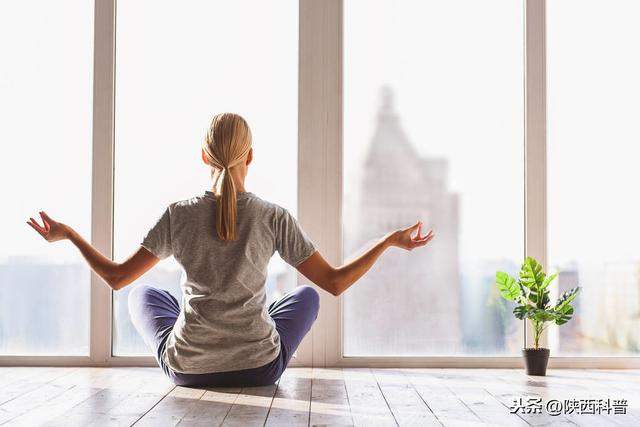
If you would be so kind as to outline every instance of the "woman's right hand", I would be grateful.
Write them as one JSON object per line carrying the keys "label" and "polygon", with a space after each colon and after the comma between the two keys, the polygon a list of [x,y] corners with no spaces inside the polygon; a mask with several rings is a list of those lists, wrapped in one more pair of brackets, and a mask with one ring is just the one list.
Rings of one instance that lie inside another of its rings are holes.
{"label": "woman's right hand", "polygon": [[388,235],[387,240],[390,245],[410,251],[416,248],[424,246],[435,236],[433,230],[429,230],[425,236],[421,236],[423,222],[419,221],[407,228],[398,230]]}
{"label": "woman's right hand", "polygon": [[69,238],[69,227],[52,219],[43,211],[39,212],[43,222],[43,227],[33,218],[31,218],[26,222],[48,242],[53,242]]}

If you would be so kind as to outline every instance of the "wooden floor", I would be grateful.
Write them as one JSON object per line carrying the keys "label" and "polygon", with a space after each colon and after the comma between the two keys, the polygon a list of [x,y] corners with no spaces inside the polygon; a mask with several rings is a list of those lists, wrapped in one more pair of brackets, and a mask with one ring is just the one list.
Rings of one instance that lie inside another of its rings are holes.
{"label": "wooden floor", "polygon": [[[0,425],[38,426],[131,426],[254,426],[271,425],[292,426],[326,425],[393,426],[397,425],[438,426],[474,426],[485,425],[524,426],[561,425],[598,426],[617,425],[640,426],[640,371],[590,370],[552,370],[547,377],[528,377],[520,370],[420,369],[288,369],[276,386],[235,389],[200,389],[176,387],[169,383],[157,368],[56,368],[0,367]],[[552,415],[543,408],[542,414],[509,413],[514,400],[541,397],[544,405],[548,400],[627,399],[626,414],[568,414]]]}

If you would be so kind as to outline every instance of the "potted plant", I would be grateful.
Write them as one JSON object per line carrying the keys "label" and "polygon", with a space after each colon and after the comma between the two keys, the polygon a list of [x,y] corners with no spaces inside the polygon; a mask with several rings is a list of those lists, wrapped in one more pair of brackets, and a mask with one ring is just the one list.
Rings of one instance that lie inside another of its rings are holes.
{"label": "potted plant", "polygon": [[524,348],[522,352],[525,359],[526,371],[528,375],[545,375],[550,352],[549,348],[539,348],[539,341],[542,333],[551,321],[560,326],[566,323],[572,318],[574,310],[571,304],[579,291],[579,287],[573,288],[563,293],[553,305],[550,303],[549,286],[559,273],[548,276],[543,272],[542,267],[534,258],[527,257],[523,263],[517,279],[502,271],[496,272],[496,285],[502,297],[509,301],[513,301],[517,304],[513,311],[515,317],[522,320],[529,319],[533,328],[533,348]]}

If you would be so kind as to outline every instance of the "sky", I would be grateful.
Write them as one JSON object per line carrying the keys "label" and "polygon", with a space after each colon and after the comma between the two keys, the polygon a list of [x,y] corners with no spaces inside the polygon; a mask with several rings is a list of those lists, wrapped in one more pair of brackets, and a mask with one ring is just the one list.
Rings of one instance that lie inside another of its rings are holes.
{"label": "sky", "polygon": [[609,262],[626,262],[640,258],[640,200],[637,188],[640,181],[640,128],[637,124],[640,116],[640,56],[635,54],[640,36],[640,2],[632,0],[598,1],[567,0],[547,3],[548,73],[548,167],[549,176],[548,207],[550,261],[559,263],[577,259],[586,263]]}
{"label": "sky", "polygon": [[[116,86],[115,246],[118,259],[131,253],[167,203],[203,192],[209,185],[208,170],[200,163],[199,146],[213,114],[224,110],[244,114],[253,129],[255,158],[246,188],[296,212],[298,14],[297,1],[183,2],[179,4],[146,0],[118,4]],[[395,92],[396,106],[407,134],[422,155],[447,158],[450,163],[450,186],[461,198],[461,251],[463,260],[506,258],[517,260],[522,257],[523,189],[523,99],[522,2],[509,0],[475,1],[429,1],[351,0],[345,2],[344,113],[345,199],[354,198],[362,159],[372,135],[381,85],[389,85]],[[636,125],[640,110],[640,58],[632,53],[640,36],[640,4],[627,0],[609,2],[572,0],[548,3],[549,245],[552,262],[638,258],[640,202],[636,195],[640,130]],[[37,255],[53,263],[78,259],[71,245],[59,244],[55,251],[40,240],[23,222],[41,208],[89,236],[91,172],[92,2],[38,2],[11,2],[11,13],[0,13],[0,37],[4,54],[0,71],[0,143],[3,149],[1,231],[0,261],[14,255]]]}
{"label": "sky", "polygon": [[[355,182],[375,127],[375,117],[380,104],[380,87],[387,84],[394,92],[397,112],[410,141],[422,156],[447,158],[449,165],[448,185],[460,198],[460,245],[462,262],[469,260],[505,258],[519,260],[523,253],[523,127],[522,5],[518,2],[436,1],[402,1],[345,1],[344,128],[345,177],[346,182]],[[357,197],[357,186],[345,186],[345,197]]]}
{"label": "sky", "polygon": [[54,251],[26,223],[29,217],[37,214],[39,210],[47,210],[52,216],[72,225],[88,238],[90,230],[91,157],[93,38],[93,6],[91,2],[56,2],[36,1],[3,3],[0,19],[0,143],[3,153],[0,173],[2,208],[0,212],[0,233],[2,240],[0,247],[0,263],[12,256],[38,256],[50,263],[78,258],[75,249],[65,244],[58,244]]}

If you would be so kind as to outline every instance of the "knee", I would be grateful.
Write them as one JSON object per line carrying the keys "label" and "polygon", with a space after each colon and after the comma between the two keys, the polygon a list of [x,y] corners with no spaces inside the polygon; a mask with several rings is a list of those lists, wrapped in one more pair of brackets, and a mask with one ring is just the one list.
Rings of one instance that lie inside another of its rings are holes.
{"label": "knee", "polygon": [[313,314],[314,320],[317,316],[319,311],[320,302],[320,298],[318,292],[314,288],[310,286],[304,285],[297,288],[299,297],[308,305],[309,311]]}

